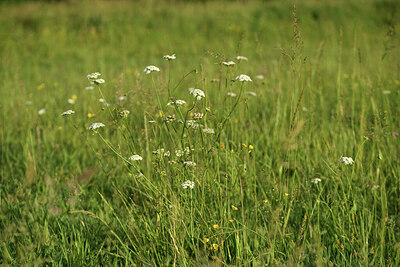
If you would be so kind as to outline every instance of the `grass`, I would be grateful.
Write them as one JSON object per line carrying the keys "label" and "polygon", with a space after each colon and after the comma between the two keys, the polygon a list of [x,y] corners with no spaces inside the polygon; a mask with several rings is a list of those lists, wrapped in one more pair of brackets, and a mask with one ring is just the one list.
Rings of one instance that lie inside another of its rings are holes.
{"label": "grass", "polygon": [[[400,64],[398,28],[399,6],[395,1],[346,1],[324,2],[309,0],[296,3],[270,1],[186,3],[105,1],[91,1],[52,3],[34,2],[0,5],[0,79],[1,115],[0,261],[5,265],[51,265],[252,266],[272,265],[341,266],[396,266],[400,265],[399,206],[400,202],[399,165],[399,114]],[[106,82],[88,91],[86,75],[98,70]],[[233,67],[225,67],[222,63],[239,55],[246,56],[250,60],[237,62]],[[201,88],[207,97],[197,100],[189,93],[188,88]],[[159,67],[161,71],[146,75],[142,70],[150,64]],[[183,125],[203,113],[196,129]],[[185,100],[185,105],[167,106],[172,97]],[[249,75],[253,81],[244,83],[234,80],[240,74]],[[102,122],[106,126],[91,132],[88,128],[93,122]],[[340,164],[341,156],[354,158],[354,165]],[[194,189],[182,188],[181,184],[188,180],[195,182]],[[176,52],[177,60],[165,61],[162,57]],[[132,162],[128,158],[135,153],[144,159]],[[69,109],[77,112],[61,118],[61,113]],[[216,133],[207,135],[203,128],[211,128]],[[131,112],[126,116],[120,116],[125,109]],[[311,182],[315,177],[322,180],[316,184]],[[38,110],[43,108],[46,114],[38,115]],[[187,161],[195,162],[197,166],[188,166]],[[109,106],[99,102],[103,97]]]}

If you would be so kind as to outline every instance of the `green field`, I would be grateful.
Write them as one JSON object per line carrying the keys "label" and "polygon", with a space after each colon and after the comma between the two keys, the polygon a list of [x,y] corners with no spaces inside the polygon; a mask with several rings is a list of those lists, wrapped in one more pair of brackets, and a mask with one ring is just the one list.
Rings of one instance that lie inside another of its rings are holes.
{"label": "green field", "polygon": [[[400,48],[399,28],[400,6],[398,1],[361,0],[343,1],[153,1],[5,1],[0,4],[0,134],[0,263],[6,266],[277,266],[400,266]],[[99,71],[104,83],[91,85],[87,75]],[[145,74],[144,69],[152,64],[161,70]],[[251,82],[239,81],[239,74],[249,75]],[[189,88],[201,89],[200,95],[190,94]],[[167,61],[162,56],[176,54],[176,59]],[[103,123],[104,127],[89,129],[96,122]],[[60,116],[66,110],[74,110],[75,114]],[[222,63],[230,61],[236,62],[231,67]],[[237,60],[236,56],[244,56],[249,60]]]}

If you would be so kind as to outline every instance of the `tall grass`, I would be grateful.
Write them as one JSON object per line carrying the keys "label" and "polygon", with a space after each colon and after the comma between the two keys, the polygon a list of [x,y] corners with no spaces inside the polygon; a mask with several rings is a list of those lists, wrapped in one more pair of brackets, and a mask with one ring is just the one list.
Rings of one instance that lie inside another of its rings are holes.
{"label": "tall grass", "polygon": [[[4,265],[122,265],[191,266],[326,265],[330,266],[367,265],[399,265],[399,137],[399,57],[396,19],[400,18],[396,2],[360,1],[325,3],[310,0],[296,4],[276,2],[184,3],[132,2],[32,3],[0,6],[1,59],[0,72],[2,126],[1,130],[0,259]],[[90,83],[85,76],[97,70],[106,82],[86,91]],[[200,88],[205,94],[205,98],[194,98],[188,88]],[[235,78],[241,74],[249,75],[253,82],[240,82]],[[149,64],[161,69],[146,75],[143,70]],[[354,158],[354,165],[341,164],[342,156]],[[92,131],[87,127],[99,121],[106,126]],[[193,189],[181,186],[187,180],[194,182]],[[176,54],[176,60],[166,61],[162,56]],[[64,116],[59,115],[70,108],[75,114]],[[140,155],[143,160],[131,161],[131,155]],[[234,66],[226,67],[223,62],[236,61]],[[249,60],[233,60],[237,56],[246,56]],[[177,99],[185,100],[186,104],[176,104]],[[44,107],[45,114],[37,114]]]}

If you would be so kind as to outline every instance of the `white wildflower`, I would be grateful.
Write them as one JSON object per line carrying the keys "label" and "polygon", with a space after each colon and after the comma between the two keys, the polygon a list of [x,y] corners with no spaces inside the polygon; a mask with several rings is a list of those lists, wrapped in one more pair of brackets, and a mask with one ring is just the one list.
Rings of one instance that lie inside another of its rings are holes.
{"label": "white wildflower", "polygon": [[186,101],[179,99],[175,101],[176,104],[181,105],[186,104]]}
{"label": "white wildflower", "polygon": [[200,126],[199,125],[195,120],[187,120],[186,122],[186,126],[190,128],[196,129]]}
{"label": "white wildflower", "polygon": [[117,99],[120,101],[123,101],[127,99],[127,97],[125,96],[121,96]]}
{"label": "white wildflower", "polygon": [[105,80],[103,79],[98,79],[94,80],[94,83],[97,84],[101,84],[105,82]]}
{"label": "white wildflower", "polygon": [[33,102],[29,100],[24,103],[27,105],[32,105],[33,103]]}
{"label": "white wildflower", "polygon": [[176,156],[178,157],[182,157],[184,155],[184,151],[180,150],[176,150],[175,153]]}
{"label": "white wildflower", "polygon": [[106,126],[102,123],[97,123],[99,122],[91,124],[88,128],[90,130],[95,130],[102,127],[104,127]]}
{"label": "white wildflower", "polygon": [[222,62],[223,65],[228,66],[226,67],[232,66],[236,64],[234,61],[229,61],[225,62]]}
{"label": "white wildflower", "polygon": [[135,155],[137,154],[130,156],[129,159],[131,161],[140,161],[144,159],[139,155]]}
{"label": "white wildflower", "polygon": [[248,58],[243,56],[236,56],[235,59],[239,61],[242,60],[248,61]]}
{"label": "white wildflower", "polygon": [[85,77],[88,77],[86,78],[90,80],[91,79],[97,79],[101,74],[99,72],[96,72],[89,74]]}
{"label": "white wildflower", "polygon": [[172,60],[176,59],[176,58],[175,54],[171,54],[173,55],[166,55],[162,57],[166,60]]}
{"label": "white wildflower", "polygon": [[144,69],[144,71],[146,74],[150,74],[151,72],[155,71],[159,72],[161,70],[157,67],[152,65],[148,66]]}
{"label": "white wildflower", "polygon": [[152,124],[156,122],[157,121],[151,120],[147,122],[150,124]]}
{"label": "white wildflower", "polygon": [[214,129],[210,128],[204,128],[203,131],[204,133],[213,134],[215,133]]}
{"label": "white wildflower", "polygon": [[71,110],[68,110],[64,112],[60,115],[62,116],[71,115],[71,114],[75,114],[75,111]]}
{"label": "white wildflower", "polygon": [[255,78],[259,80],[264,80],[264,75],[256,75]]}
{"label": "white wildflower", "polygon": [[124,110],[119,112],[120,117],[125,117],[126,118],[130,113],[130,111],[128,110]]}
{"label": "white wildflower", "polygon": [[249,76],[242,74],[238,76],[234,79],[241,81],[239,82],[252,82],[251,78]]}
{"label": "white wildflower", "polygon": [[75,104],[75,100],[73,99],[69,99],[66,101],[70,104]]}
{"label": "white wildflower", "polygon": [[231,97],[236,97],[236,93],[232,92],[227,92],[227,95]]}
{"label": "white wildflower", "polygon": [[170,151],[166,151],[164,154],[164,157],[170,157]]}
{"label": "white wildflower", "polygon": [[319,178],[315,178],[311,180],[311,183],[317,184],[317,183],[321,182],[321,179]]}
{"label": "white wildflower", "polygon": [[258,95],[254,92],[248,91],[247,91],[246,90],[245,95],[256,96]]}
{"label": "white wildflower", "polygon": [[354,161],[351,157],[342,157],[340,160],[341,163],[345,165],[351,165],[355,162]]}
{"label": "white wildflower", "polygon": [[85,87],[85,90],[93,90],[95,88],[92,86],[87,86],[89,87]]}
{"label": "white wildflower", "polygon": [[38,115],[44,115],[46,111],[43,107],[42,110],[41,108],[38,112]]}
{"label": "white wildflower", "polygon": [[198,99],[196,100],[200,100],[205,97],[205,94],[202,90],[193,88],[189,88],[190,95],[191,94],[196,98]]}
{"label": "white wildflower", "polygon": [[191,161],[187,161],[183,162],[184,165],[190,167],[195,167],[196,165],[196,163]]}
{"label": "white wildflower", "polygon": [[187,189],[188,188],[193,189],[195,185],[196,184],[192,181],[188,180],[183,183],[181,185],[183,189]]}

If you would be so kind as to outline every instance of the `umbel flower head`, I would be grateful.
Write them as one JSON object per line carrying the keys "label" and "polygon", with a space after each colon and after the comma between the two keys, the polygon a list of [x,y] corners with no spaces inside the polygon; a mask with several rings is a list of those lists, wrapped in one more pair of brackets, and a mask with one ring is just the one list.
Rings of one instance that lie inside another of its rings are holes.
{"label": "umbel flower head", "polygon": [[225,62],[222,62],[222,64],[228,67],[231,66],[235,65],[235,62],[233,61],[229,61]]}
{"label": "umbel flower head", "polygon": [[105,80],[103,79],[95,79],[93,82],[98,85],[99,84],[101,84],[105,82]]}
{"label": "umbel flower head", "polygon": [[238,56],[234,58],[239,61],[242,60],[246,61],[249,59],[246,57],[242,56]]}
{"label": "umbel flower head", "polygon": [[354,160],[350,157],[341,157],[340,162],[345,165],[352,165],[354,162]]}
{"label": "umbel flower head", "polygon": [[188,188],[193,189],[195,185],[196,184],[192,181],[188,180],[183,183],[181,185],[183,189],[187,189]]}
{"label": "umbel flower head", "polygon": [[155,71],[159,72],[161,70],[157,67],[152,65],[148,66],[144,69],[144,71],[146,74],[150,74],[150,73]]}
{"label": "umbel flower head", "polygon": [[144,159],[139,155],[135,155],[137,154],[130,156],[129,159],[131,161],[139,161]]}
{"label": "umbel flower head", "polygon": [[87,128],[90,130],[95,130],[102,127],[104,127],[106,126],[102,123],[97,122],[92,124]]}
{"label": "umbel flower head", "polygon": [[89,74],[86,76],[88,80],[96,79],[100,76],[102,75],[98,72],[94,72],[94,73]]}
{"label": "umbel flower head", "polygon": [[193,88],[189,88],[189,90],[190,94],[191,94],[198,100],[200,100],[205,97],[205,93],[202,90]]}
{"label": "umbel flower head", "polygon": [[76,112],[72,110],[68,110],[64,112],[60,115],[63,116],[70,115],[75,113]]}
{"label": "umbel flower head", "polygon": [[251,78],[249,76],[242,74],[238,76],[234,79],[241,81],[239,82],[252,82]]}
{"label": "umbel flower head", "polygon": [[168,60],[172,60],[176,59],[176,58],[175,54],[171,54],[173,55],[167,55],[163,56],[164,59],[170,61]]}

